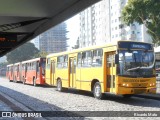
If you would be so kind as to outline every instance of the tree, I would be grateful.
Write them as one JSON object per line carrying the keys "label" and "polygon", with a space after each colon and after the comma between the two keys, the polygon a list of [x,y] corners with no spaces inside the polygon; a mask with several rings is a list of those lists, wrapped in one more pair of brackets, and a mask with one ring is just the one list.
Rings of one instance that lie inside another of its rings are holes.
{"label": "tree", "polygon": [[35,54],[35,57],[45,57],[49,54],[47,52],[43,51],[42,51],[37,54]]}
{"label": "tree", "polygon": [[3,62],[1,63],[0,64],[0,68],[5,68],[6,67],[8,63],[7,62]]}
{"label": "tree", "polygon": [[39,50],[35,47],[33,43],[32,43],[29,42],[25,44],[17,48],[6,55],[7,57],[8,64],[9,62],[10,64],[13,63],[19,62],[30,59],[34,58],[35,54],[38,54],[39,52]]}
{"label": "tree", "polygon": [[122,13],[122,20],[123,20],[125,24],[129,25],[133,23],[134,22],[138,22],[140,24],[144,24],[148,30],[147,31],[151,36],[154,44],[155,43],[160,44],[160,8],[160,0],[129,0],[126,6],[123,8]]}

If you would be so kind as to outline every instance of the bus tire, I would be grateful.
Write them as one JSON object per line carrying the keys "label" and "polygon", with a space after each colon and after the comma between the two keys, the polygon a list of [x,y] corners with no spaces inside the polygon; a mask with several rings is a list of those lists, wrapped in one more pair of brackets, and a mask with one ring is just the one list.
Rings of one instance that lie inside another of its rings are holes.
{"label": "bus tire", "polygon": [[35,88],[37,84],[36,83],[36,78],[34,78],[33,81],[33,86],[35,86]]}
{"label": "bus tire", "polygon": [[62,83],[60,79],[57,81],[57,91],[61,92],[62,90]]}
{"label": "bus tire", "polygon": [[104,94],[102,93],[101,88],[100,82],[96,82],[94,85],[93,92],[94,97],[97,99],[103,99],[104,98]]}

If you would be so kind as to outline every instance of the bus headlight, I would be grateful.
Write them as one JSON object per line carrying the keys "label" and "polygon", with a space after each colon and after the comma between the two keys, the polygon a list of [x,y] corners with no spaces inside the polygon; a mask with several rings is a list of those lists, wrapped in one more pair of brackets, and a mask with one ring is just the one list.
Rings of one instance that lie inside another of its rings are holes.
{"label": "bus headlight", "polygon": [[155,86],[155,83],[150,83],[150,86]]}
{"label": "bus headlight", "polygon": [[122,86],[129,87],[129,84],[127,84],[123,83]]}

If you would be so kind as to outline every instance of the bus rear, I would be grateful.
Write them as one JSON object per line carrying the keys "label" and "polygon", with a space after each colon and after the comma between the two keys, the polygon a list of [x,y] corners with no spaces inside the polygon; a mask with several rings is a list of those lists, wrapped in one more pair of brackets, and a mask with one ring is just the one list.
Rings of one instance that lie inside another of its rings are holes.
{"label": "bus rear", "polygon": [[[40,84],[45,84],[45,70],[46,62],[46,58],[40,58],[39,69],[38,71],[37,69],[37,82],[35,83]],[[39,70],[39,74],[38,72]]]}
{"label": "bus rear", "polygon": [[118,44],[118,49],[115,60],[117,64],[117,85],[116,94],[121,94],[125,96],[134,94],[151,93],[156,93],[156,84],[155,65],[155,58],[154,54],[153,45],[148,43],[133,42],[123,41],[119,41]]}

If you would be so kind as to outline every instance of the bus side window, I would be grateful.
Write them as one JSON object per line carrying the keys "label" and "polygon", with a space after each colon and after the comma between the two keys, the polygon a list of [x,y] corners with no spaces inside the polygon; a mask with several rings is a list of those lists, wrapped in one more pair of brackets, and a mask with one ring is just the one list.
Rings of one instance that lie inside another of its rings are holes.
{"label": "bus side window", "polygon": [[33,62],[33,69],[36,70],[36,62]]}
{"label": "bus side window", "polygon": [[102,66],[102,63],[103,51],[102,49],[96,49],[98,50],[93,50],[93,60],[92,65],[93,67]]}
{"label": "bus side window", "polygon": [[63,67],[66,68],[68,67],[68,55],[64,55],[64,60]]}
{"label": "bus side window", "polygon": [[33,70],[33,63],[31,61],[30,66],[31,68],[29,69]]}
{"label": "bus side window", "polygon": [[78,53],[77,60],[78,61],[77,64],[78,67],[82,67],[81,66],[82,54],[80,53]]}
{"label": "bus side window", "polygon": [[107,67],[111,67],[112,65],[112,55],[108,55],[107,60]]}
{"label": "bus side window", "polygon": [[39,71],[39,61],[37,61],[36,70],[38,73]]}
{"label": "bus side window", "polygon": [[90,67],[92,62],[92,51],[85,51],[87,52],[82,52],[82,67]]}
{"label": "bus side window", "polygon": [[19,66],[20,68],[19,64],[17,70],[19,73]]}
{"label": "bus side window", "polygon": [[25,71],[27,71],[28,67],[27,66],[27,62],[25,65]]}
{"label": "bus side window", "polygon": [[57,67],[59,68],[63,68],[64,58],[64,56],[59,56],[57,59]]}

